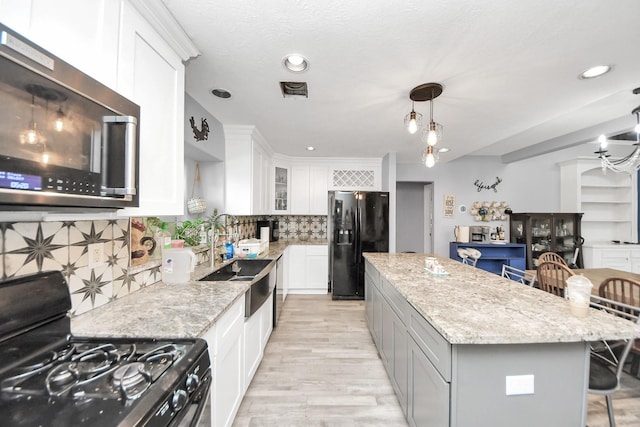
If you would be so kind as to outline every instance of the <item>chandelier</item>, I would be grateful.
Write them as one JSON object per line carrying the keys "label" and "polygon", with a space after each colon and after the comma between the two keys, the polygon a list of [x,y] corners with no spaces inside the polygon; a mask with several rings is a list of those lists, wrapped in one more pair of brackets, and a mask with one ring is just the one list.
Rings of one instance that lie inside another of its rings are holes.
{"label": "chandelier", "polygon": [[422,156],[422,161],[428,168],[433,167],[439,158],[439,152],[443,151],[435,148],[436,144],[442,141],[442,134],[443,126],[433,120],[433,100],[439,96],[443,90],[443,86],[438,83],[427,83],[418,86],[411,90],[410,95],[412,102],[412,111],[406,115],[404,122],[409,133],[415,134],[421,126],[422,120],[422,115],[415,112],[414,106],[415,102],[421,102],[430,101],[430,117],[428,125],[422,129],[421,140],[427,144]]}
{"label": "chandelier", "polygon": [[[594,153],[597,154],[601,161],[602,170],[606,173],[607,169],[617,173],[621,172],[632,173],[640,169],[640,105],[630,112],[636,117],[636,124],[633,131],[633,138],[635,138],[635,143],[632,144],[633,148],[632,152],[624,157],[613,160],[610,157],[607,153],[608,140],[605,135],[600,135],[598,139],[600,146],[599,150]],[[636,88],[633,92],[635,94],[640,94],[640,88]]]}

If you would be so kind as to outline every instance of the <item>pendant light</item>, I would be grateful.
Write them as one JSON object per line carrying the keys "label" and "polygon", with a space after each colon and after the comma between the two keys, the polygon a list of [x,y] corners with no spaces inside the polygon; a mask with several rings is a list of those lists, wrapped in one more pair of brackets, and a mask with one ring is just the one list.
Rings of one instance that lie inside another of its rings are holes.
{"label": "pendant light", "polygon": [[430,119],[428,125],[423,128],[421,138],[427,145],[423,153],[422,162],[429,168],[434,166],[438,159],[439,150],[434,149],[435,145],[442,141],[443,126],[433,120],[433,100],[443,93],[443,86],[438,83],[427,83],[418,86],[411,90],[410,95],[412,102],[412,111],[405,118],[405,125],[408,131],[413,134],[419,126],[418,119],[414,120],[417,126],[414,126],[411,119],[416,115],[422,116],[415,112],[413,107],[415,102],[421,102],[430,101]]}
{"label": "pendant light", "polygon": [[412,101],[412,109],[410,113],[406,115],[404,120],[405,126],[410,134],[415,134],[422,124],[422,114],[415,112],[414,107],[414,101]]}

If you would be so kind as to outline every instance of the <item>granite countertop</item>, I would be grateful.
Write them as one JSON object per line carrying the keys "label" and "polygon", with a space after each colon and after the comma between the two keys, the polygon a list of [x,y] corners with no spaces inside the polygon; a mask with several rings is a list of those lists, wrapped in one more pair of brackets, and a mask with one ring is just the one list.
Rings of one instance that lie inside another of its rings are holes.
{"label": "granite countertop", "polygon": [[[200,337],[249,289],[250,283],[245,281],[225,282],[202,282],[197,280],[231,262],[215,265],[213,271],[207,263],[198,266],[192,276],[192,281],[182,284],[168,284],[158,282],[71,319],[71,330],[75,336],[185,338]],[[268,253],[258,258],[274,259],[279,257],[289,245],[327,245],[327,239],[302,241],[295,239],[288,239],[270,243]]]}
{"label": "granite countertop", "polygon": [[568,301],[551,294],[447,258],[437,257],[448,273],[448,276],[433,276],[425,270],[425,254],[404,254],[366,253],[365,257],[407,300],[450,344],[495,344],[593,341],[604,339],[620,339],[640,336],[640,325],[591,309],[588,318],[577,318],[570,314]]}

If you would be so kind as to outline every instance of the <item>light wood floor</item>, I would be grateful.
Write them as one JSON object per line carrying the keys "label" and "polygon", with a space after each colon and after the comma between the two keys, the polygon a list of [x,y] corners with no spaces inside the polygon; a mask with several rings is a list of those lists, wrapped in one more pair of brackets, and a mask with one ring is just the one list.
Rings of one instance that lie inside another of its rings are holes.
{"label": "light wood floor", "polygon": [[[302,427],[344,427],[367,426],[404,427],[408,425],[403,415],[367,327],[364,315],[363,301],[332,301],[329,296],[290,295],[285,303],[280,320],[267,345],[264,358],[249,388],[232,427]],[[640,380],[625,376],[623,389],[613,398],[618,427],[640,427]],[[607,427],[608,421],[604,397],[589,396],[588,427]]]}

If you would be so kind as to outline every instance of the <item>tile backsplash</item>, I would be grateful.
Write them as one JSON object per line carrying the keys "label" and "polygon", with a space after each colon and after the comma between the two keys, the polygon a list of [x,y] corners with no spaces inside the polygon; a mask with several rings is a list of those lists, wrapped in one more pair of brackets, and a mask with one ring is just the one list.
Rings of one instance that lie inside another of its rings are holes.
{"label": "tile backsplash", "polygon": [[[160,260],[147,265],[130,268],[129,218],[112,220],[92,220],[37,222],[0,222],[1,243],[0,248],[0,273],[3,280],[17,276],[50,270],[62,271],[70,288],[72,304],[71,315],[77,315],[127,295],[161,280]],[[263,219],[278,219],[281,239],[295,239],[306,233],[312,239],[327,239],[327,216],[308,216],[290,215],[286,216],[240,216],[239,238],[244,239],[256,237],[256,221]],[[105,258],[95,265],[89,266],[89,245],[101,244]],[[198,253],[199,262],[205,262],[208,258],[208,253]]]}
{"label": "tile backsplash", "polygon": [[[159,267],[129,274],[129,251],[128,247],[129,219],[111,220],[47,222],[0,223],[0,231],[2,235],[2,244],[0,248],[2,260],[0,267],[3,280],[16,276],[50,270],[62,271],[70,288],[72,304],[71,314],[80,314],[160,280],[160,272]],[[90,244],[101,244],[105,259],[90,268],[88,249]]]}

